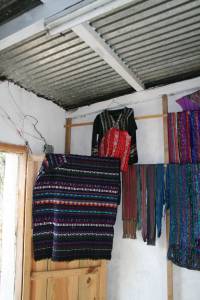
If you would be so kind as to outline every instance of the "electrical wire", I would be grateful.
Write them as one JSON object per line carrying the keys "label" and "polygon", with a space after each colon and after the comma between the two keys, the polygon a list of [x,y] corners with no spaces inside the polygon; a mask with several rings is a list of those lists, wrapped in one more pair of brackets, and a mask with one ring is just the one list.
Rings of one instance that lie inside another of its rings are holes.
{"label": "electrical wire", "polygon": [[28,141],[27,141],[23,135],[22,131],[20,130],[10,116],[5,109],[1,106],[0,105],[0,109],[3,111],[4,115],[1,114],[2,117],[7,119],[12,126],[13,126],[17,133],[24,142],[25,144],[28,148],[31,153],[32,153],[32,150],[30,146]]}
{"label": "electrical wire", "polygon": [[[31,115],[28,115],[24,114],[20,107],[17,103],[14,96],[11,91],[10,87],[10,83],[8,81],[8,89],[10,96],[11,99],[15,106],[15,109],[17,109],[17,112],[21,122],[22,122],[22,129],[19,131],[19,130],[16,126],[16,124],[15,123],[15,127],[18,130],[22,136],[25,134],[30,136],[34,138],[44,142],[44,144],[47,144],[47,142],[45,138],[38,129],[37,126],[39,122],[37,118]],[[24,130],[24,126],[25,120],[28,118],[32,119],[35,121],[31,123],[35,131],[39,136],[41,138],[35,137],[37,136],[30,134],[32,133],[26,132]],[[12,121],[11,117],[10,120],[11,121]],[[8,118],[8,113],[7,116]]]}
{"label": "electrical wire", "polygon": [[36,122],[31,124],[33,125],[33,126],[35,130],[40,137],[44,142],[46,144],[47,144],[46,140],[39,130],[36,128],[38,127],[36,127],[39,122],[37,118],[31,115],[24,115],[24,120],[27,118],[31,118]]}

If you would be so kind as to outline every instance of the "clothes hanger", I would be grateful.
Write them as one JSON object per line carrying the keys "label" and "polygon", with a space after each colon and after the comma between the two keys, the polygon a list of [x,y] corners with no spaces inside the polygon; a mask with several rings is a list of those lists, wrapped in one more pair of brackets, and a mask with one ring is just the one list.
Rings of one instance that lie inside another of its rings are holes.
{"label": "clothes hanger", "polygon": [[[115,99],[113,99],[108,105],[106,108],[106,110],[117,110],[121,108],[125,108],[125,105],[120,103]],[[112,105],[115,105],[113,108]]]}

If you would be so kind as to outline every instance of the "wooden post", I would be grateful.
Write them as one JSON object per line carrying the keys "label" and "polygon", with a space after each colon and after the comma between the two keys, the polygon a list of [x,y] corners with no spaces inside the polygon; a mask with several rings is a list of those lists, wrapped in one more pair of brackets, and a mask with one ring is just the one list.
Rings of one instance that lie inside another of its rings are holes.
{"label": "wooden post", "polygon": [[[164,160],[165,164],[169,163],[168,135],[167,112],[168,114],[168,99],[167,95],[163,95],[162,98],[163,118],[163,124],[164,144]],[[167,263],[167,293],[168,291],[167,299],[169,300],[173,300],[173,266],[172,262],[168,260]],[[169,238],[169,234],[170,220],[169,211],[167,211],[166,218],[166,229],[167,247],[168,245]]]}
{"label": "wooden post", "polygon": [[65,152],[66,154],[70,154],[71,142],[71,130],[72,120],[73,119],[69,118],[67,119],[66,120],[66,130],[65,145]]}

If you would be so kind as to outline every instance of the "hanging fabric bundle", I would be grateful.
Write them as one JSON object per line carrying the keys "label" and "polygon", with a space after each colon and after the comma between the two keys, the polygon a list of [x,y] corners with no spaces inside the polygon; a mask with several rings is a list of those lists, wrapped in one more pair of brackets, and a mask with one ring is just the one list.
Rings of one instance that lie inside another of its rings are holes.
{"label": "hanging fabric bundle", "polygon": [[200,270],[200,245],[199,241],[200,233],[200,216],[199,212],[200,206],[200,164],[194,164],[174,165],[167,165],[166,184],[166,194],[167,206],[170,210],[170,232],[168,254],[168,259],[177,265],[190,269]]}
{"label": "hanging fabric bundle", "polygon": [[190,125],[191,133],[190,131],[191,137],[191,150],[192,162],[195,163],[200,162],[200,111],[192,111],[190,114]]}
{"label": "hanging fabric bundle", "polygon": [[156,167],[156,198],[155,196],[156,202],[156,220],[157,232],[157,236],[159,237],[161,236],[162,226],[163,210],[166,203],[165,200],[165,166],[162,164],[157,164]]}
{"label": "hanging fabric bundle", "polygon": [[191,145],[190,136],[191,132],[190,125],[190,113],[186,111],[183,112],[178,112],[177,115],[177,121],[178,139],[179,151],[180,163],[190,163],[192,162],[191,151]]}
{"label": "hanging fabric bundle", "polygon": [[190,112],[186,111],[175,113],[168,113],[168,132],[169,154],[169,163],[195,163],[200,162],[200,150],[199,152],[200,146],[200,110],[196,111],[192,111]]}
{"label": "hanging fabric bundle", "polygon": [[190,110],[188,111],[199,110],[200,108],[200,91],[197,91],[193,93],[182,97],[175,101],[182,107],[183,111]]}
{"label": "hanging fabric bundle", "polygon": [[123,231],[123,237],[126,238],[131,238],[135,239],[136,237],[137,214],[137,199],[136,178],[136,166],[133,165],[129,166],[129,167],[127,172],[123,172],[122,175],[122,183],[123,187],[122,192],[122,209]]}
{"label": "hanging fabric bundle", "polygon": [[120,161],[112,158],[103,158],[75,155],[48,154],[43,162],[42,167],[37,177],[33,192],[33,234],[34,254],[35,260],[50,258],[55,261],[60,261],[78,259],[110,259],[111,255],[114,231],[113,227],[116,219],[117,207],[120,202]]}
{"label": "hanging fabric bundle", "polygon": [[146,179],[147,181],[147,245],[155,245],[156,230],[155,213],[155,207],[156,185],[155,186],[156,180],[156,169],[154,165],[149,165],[148,164],[146,173],[147,177]]}
{"label": "hanging fabric bundle", "polygon": [[128,172],[123,174],[123,187],[125,187],[123,191],[123,199],[122,197],[123,205],[122,209],[123,227],[124,232],[123,237],[126,238],[136,238],[136,227],[139,231],[141,228],[143,240],[149,245],[154,245],[156,236],[156,226],[157,228],[157,234],[159,238],[161,234],[161,228],[163,213],[163,208],[165,203],[164,196],[164,172],[165,172],[163,163],[157,165],[134,165],[130,167]]}
{"label": "hanging fabric bundle", "polygon": [[146,194],[146,167],[145,165],[141,165],[140,168],[140,172],[139,176],[141,176],[141,223],[142,237],[144,242],[146,242],[147,236],[147,211]]}
{"label": "hanging fabric bundle", "polygon": [[169,113],[167,118],[168,126],[168,144],[169,158],[169,162],[172,163],[179,163],[179,153],[178,144],[177,127],[177,114],[175,113]]}

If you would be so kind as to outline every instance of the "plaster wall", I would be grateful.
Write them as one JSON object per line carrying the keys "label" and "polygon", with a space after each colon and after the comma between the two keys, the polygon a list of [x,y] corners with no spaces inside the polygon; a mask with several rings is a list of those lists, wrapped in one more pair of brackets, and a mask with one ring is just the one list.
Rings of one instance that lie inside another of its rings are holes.
{"label": "plaster wall", "polygon": [[6,82],[0,82],[0,142],[15,144],[24,145],[24,141],[17,132],[17,128],[29,143],[31,149],[34,154],[41,154],[43,151],[44,142],[34,128],[33,124],[36,122],[35,117],[38,121],[37,128],[45,139],[47,143],[53,145],[56,153],[64,153],[65,133],[64,123],[65,125],[66,112],[61,108],[52,102],[39,97],[11,83]]}

